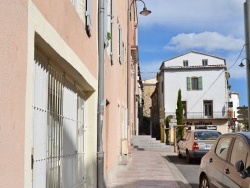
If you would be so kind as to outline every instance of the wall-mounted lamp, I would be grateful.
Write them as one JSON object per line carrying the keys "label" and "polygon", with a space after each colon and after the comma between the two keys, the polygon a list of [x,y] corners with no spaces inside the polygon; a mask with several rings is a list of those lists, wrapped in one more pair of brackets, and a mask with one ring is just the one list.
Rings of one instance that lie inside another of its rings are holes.
{"label": "wall-mounted lamp", "polygon": [[[136,1],[140,1],[144,4],[144,8],[143,9],[140,13],[141,15],[146,16],[150,14],[152,12],[146,8],[145,3],[143,0],[133,0],[130,5],[130,7],[129,11],[131,11],[131,9],[132,4],[136,2]],[[131,17],[131,12],[130,13],[130,19]]]}
{"label": "wall-mounted lamp", "polygon": [[243,64],[243,60],[246,60],[248,62],[250,61],[246,58],[244,58],[241,60],[241,64],[240,62],[239,67],[244,67],[246,65]]}
{"label": "wall-mounted lamp", "polygon": [[141,15],[146,16],[150,14],[152,12],[146,8],[145,3],[141,0],[136,0],[139,1],[143,2],[144,6],[143,10],[140,12]]}

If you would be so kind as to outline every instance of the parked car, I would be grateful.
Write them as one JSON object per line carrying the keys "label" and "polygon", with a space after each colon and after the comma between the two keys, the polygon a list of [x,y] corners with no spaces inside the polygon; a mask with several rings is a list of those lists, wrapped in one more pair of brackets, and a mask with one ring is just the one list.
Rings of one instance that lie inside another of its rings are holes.
{"label": "parked car", "polygon": [[200,165],[199,171],[200,175],[199,178],[200,188],[226,187],[227,188],[250,188],[250,132],[241,132],[239,133],[230,133],[222,135],[216,140],[211,149],[202,159]]}
{"label": "parked car", "polygon": [[183,138],[179,140],[177,144],[178,148],[178,157],[181,158],[182,158],[183,155],[186,156],[187,162],[190,163],[191,163],[193,159],[201,159],[208,151],[211,147],[214,142],[221,134],[221,133],[215,130],[187,130]]}

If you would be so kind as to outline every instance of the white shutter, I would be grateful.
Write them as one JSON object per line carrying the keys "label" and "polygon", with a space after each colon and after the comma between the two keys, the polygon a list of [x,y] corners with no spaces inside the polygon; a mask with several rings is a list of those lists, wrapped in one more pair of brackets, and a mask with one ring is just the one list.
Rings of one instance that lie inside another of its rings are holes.
{"label": "white shutter", "polygon": [[107,37],[107,31],[108,33],[107,27],[109,23],[108,22],[108,17],[107,4],[107,0],[102,1],[104,2],[104,34],[103,32],[104,36],[104,42],[106,47],[107,45],[108,40]]}
{"label": "white shutter", "polygon": [[46,188],[46,154],[47,142],[46,144],[47,138],[47,115],[48,93],[48,75],[47,64],[42,62],[46,60],[36,56],[35,60],[34,83],[34,102],[33,109],[34,107],[33,128],[33,146],[34,150],[33,177],[33,187]]}
{"label": "white shutter", "polygon": [[63,183],[64,187],[72,187],[77,184],[76,183],[77,176],[76,169],[76,160],[77,154],[76,156],[77,146],[77,99],[76,88],[69,82],[65,79],[65,85],[63,91],[63,114],[64,118],[63,123],[63,157],[64,155],[63,162]]}
{"label": "white shutter", "polygon": [[86,0],[87,5],[86,6],[86,27],[88,35],[91,36],[91,24],[92,26],[91,21],[91,0]]}

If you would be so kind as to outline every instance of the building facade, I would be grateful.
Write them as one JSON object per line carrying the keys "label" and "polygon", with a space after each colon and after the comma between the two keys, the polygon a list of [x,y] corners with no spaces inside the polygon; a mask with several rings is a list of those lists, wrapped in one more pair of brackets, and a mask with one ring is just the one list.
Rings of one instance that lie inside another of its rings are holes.
{"label": "building facade", "polygon": [[150,79],[144,80],[142,81],[143,85],[143,96],[144,104],[143,115],[146,117],[150,117],[150,109],[152,105],[151,95],[152,95],[155,90],[156,86],[156,78],[152,78],[154,79]]}
{"label": "building facade", "polygon": [[[0,141],[1,152],[0,157],[1,164],[0,179],[0,187],[97,187],[98,181],[97,148],[98,136],[103,139],[104,161],[103,173],[105,184],[109,184],[114,177],[120,163],[127,155],[131,137],[135,132],[135,92],[138,82],[138,78],[130,73],[138,70],[137,30],[135,27],[137,20],[135,16],[136,8],[135,1],[120,1],[105,0],[102,8],[97,1],[89,0],[22,0],[4,1],[1,4],[0,20],[3,26],[0,37],[2,43],[0,60],[2,64],[0,86],[0,91],[2,99],[0,107],[1,112]],[[98,106],[98,94],[99,58],[100,54],[99,45],[104,46],[104,100],[100,102],[104,107],[104,112],[100,115],[103,125],[101,133],[97,128]],[[100,21],[104,24],[103,36],[98,35]],[[104,20],[98,19],[99,7],[104,11]],[[104,37],[104,44],[100,44],[100,38]],[[129,12],[133,13],[130,19]]]}
{"label": "building facade", "polygon": [[164,61],[161,66],[158,80],[159,84],[159,89],[160,98],[162,98],[165,112],[165,117],[175,117],[176,106],[177,102],[178,90],[181,90],[183,109],[184,125],[186,125],[192,129],[198,129],[202,128],[211,129],[215,129],[223,133],[228,132],[228,113],[229,89],[228,84],[229,74],[227,71],[225,59],[218,57],[194,51],[190,51],[190,52],[168,60]]}

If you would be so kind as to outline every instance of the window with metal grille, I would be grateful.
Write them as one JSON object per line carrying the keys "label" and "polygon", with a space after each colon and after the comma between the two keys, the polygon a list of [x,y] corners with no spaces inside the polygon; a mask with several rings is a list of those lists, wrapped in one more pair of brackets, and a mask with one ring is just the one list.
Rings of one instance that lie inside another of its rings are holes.
{"label": "window with metal grille", "polygon": [[33,183],[34,187],[75,187],[79,186],[84,187],[86,171],[84,165],[84,100],[84,94],[78,91],[75,84],[71,81],[63,74],[58,70],[50,65],[46,59],[42,55],[37,52],[35,58],[34,85],[33,123],[33,155],[32,159],[33,167]]}

